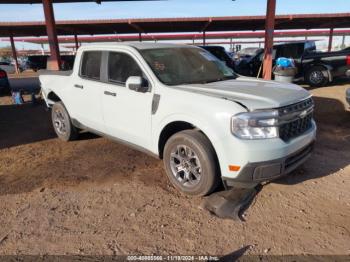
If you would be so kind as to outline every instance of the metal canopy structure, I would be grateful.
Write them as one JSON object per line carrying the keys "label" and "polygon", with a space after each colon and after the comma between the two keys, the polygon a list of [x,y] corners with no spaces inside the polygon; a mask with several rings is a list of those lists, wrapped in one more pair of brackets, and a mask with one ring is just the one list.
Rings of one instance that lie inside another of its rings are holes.
{"label": "metal canopy structure", "polygon": [[[57,37],[57,31],[53,7],[53,3],[62,3],[85,2],[95,2],[99,4],[103,1],[116,2],[124,1],[122,2],[131,1],[154,1],[152,0],[113,0],[115,1],[109,0],[96,0],[92,1],[84,0],[15,0],[11,1],[7,0],[0,0],[0,4],[29,4],[38,3],[36,4],[42,3],[45,17],[46,30],[48,38],[49,38],[50,50],[51,55],[48,61],[48,69],[59,70],[61,66],[60,56],[59,45]],[[19,72],[18,68],[17,64],[18,64],[15,53],[16,51],[13,38],[14,34],[11,28],[8,32],[8,36],[10,36],[11,45],[14,53],[13,56],[16,60],[16,71]]]}
{"label": "metal canopy structure", "polygon": [[[139,34],[131,34],[129,35],[109,35],[87,36],[79,36],[78,42],[84,43],[105,42],[132,41],[139,41]],[[233,44],[238,42],[233,39],[238,39],[264,38],[264,31],[259,31],[257,32],[229,32],[217,33],[213,32],[205,34],[207,39],[232,39]],[[174,34],[146,34],[142,36],[142,39],[146,41],[154,41],[177,40],[202,40],[202,34],[196,33],[177,34],[173,33]],[[328,37],[330,33],[329,29],[324,30],[306,30],[280,31],[274,32],[274,37],[321,37],[323,36]],[[48,37],[25,37],[23,38],[15,38],[15,42],[23,42],[39,44],[48,44]],[[75,43],[77,39],[73,36],[60,36],[58,39],[59,43]],[[350,35],[350,29],[343,29],[341,30],[334,30],[334,36],[341,36]],[[0,38],[0,41],[8,41],[8,38]]]}
{"label": "metal canopy structure", "polygon": [[[176,18],[120,19],[96,20],[88,20],[56,21],[56,30],[58,35],[88,35],[111,34],[156,33],[204,32],[227,31],[256,31],[265,29],[265,16],[234,16],[232,17],[208,17]],[[350,13],[343,13],[341,14],[314,14],[292,15],[284,15],[276,16],[275,23],[275,30],[302,29],[348,28],[350,28]],[[3,37],[11,35],[18,37],[31,36],[47,36],[45,22],[0,22],[0,36]]]}
{"label": "metal canopy structure", "polygon": [[58,35],[74,35],[76,47],[78,47],[78,35],[87,35],[110,34],[114,35],[138,33],[139,37],[139,41],[142,41],[142,35],[150,33],[160,33],[201,32],[204,46],[206,38],[206,32],[223,31],[250,31],[265,30],[265,53],[263,74],[265,79],[271,79],[271,69],[272,59],[271,53],[274,35],[274,30],[301,29],[329,29],[329,50],[331,50],[334,28],[350,28],[350,13],[330,14],[276,15],[276,0],[267,0],[266,16],[244,16],[222,17],[165,18],[149,19],[123,19],[72,21],[63,21],[56,23],[54,15],[53,3],[93,2],[100,3],[104,1],[108,2],[131,1],[153,1],[151,0],[59,0],[0,0],[0,4],[37,4],[42,3],[45,16],[45,22],[17,22],[8,23],[4,22],[0,23],[0,36],[10,37],[11,45],[15,56],[14,36],[43,36],[47,35],[51,54],[48,65],[49,69],[59,70],[61,65],[59,48]]}

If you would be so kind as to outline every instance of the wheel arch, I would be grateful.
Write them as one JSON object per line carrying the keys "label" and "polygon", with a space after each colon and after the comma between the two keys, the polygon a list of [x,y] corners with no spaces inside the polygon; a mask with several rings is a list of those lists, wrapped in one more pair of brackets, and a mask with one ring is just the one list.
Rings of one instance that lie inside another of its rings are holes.
{"label": "wheel arch", "polygon": [[171,136],[179,132],[186,130],[196,130],[202,133],[208,140],[213,148],[214,152],[214,156],[216,161],[217,166],[217,170],[221,173],[220,162],[218,156],[218,152],[215,144],[213,143],[217,138],[213,132],[206,128],[197,121],[191,121],[188,119],[184,120],[176,120],[170,121],[163,125],[163,127],[160,132],[158,137],[157,146],[159,158],[162,159],[163,155],[164,148],[166,143]]}
{"label": "wheel arch", "polygon": [[222,182],[221,173],[222,174],[220,162],[218,156],[218,152],[215,147],[212,140],[206,131],[188,121],[176,120],[178,121],[172,121],[165,125],[160,133],[160,135],[158,141],[158,146],[159,158],[163,160],[163,154],[166,142],[175,134],[182,131],[189,130],[194,130],[199,132],[207,138],[209,143],[212,147],[213,151],[214,165],[217,173],[216,174],[220,182],[221,180]]}
{"label": "wheel arch", "polygon": [[58,95],[53,91],[49,91],[49,92],[46,97],[47,105],[48,107],[52,107],[53,105],[54,104],[58,102],[62,102],[62,100],[59,95]]}

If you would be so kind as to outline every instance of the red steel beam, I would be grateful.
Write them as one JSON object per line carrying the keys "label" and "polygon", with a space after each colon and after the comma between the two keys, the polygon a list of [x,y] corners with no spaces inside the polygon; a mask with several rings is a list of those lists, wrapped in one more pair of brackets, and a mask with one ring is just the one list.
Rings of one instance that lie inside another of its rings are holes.
{"label": "red steel beam", "polygon": [[[210,33],[206,32],[206,39],[219,39],[242,38],[260,38],[264,37],[264,32],[237,32],[215,33]],[[80,42],[87,42],[120,41],[135,41],[139,40],[139,34],[135,35],[119,35],[97,36],[80,36],[79,39]],[[194,33],[188,34],[147,34],[142,36],[143,40],[184,40],[201,39],[203,34]],[[329,36],[329,30],[299,30],[295,31],[282,31],[274,32],[274,37],[287,37],[318,36]],[[36,38],[31,37],[27,38],[14,38],[15,42],[43,43],[47,43],[48,39],[46,37]],[[350,35],[350,29],[345,29],[343,30],[334,30],[333,35]],[[59,37],[59,42],[62,43],[74,43],[74,37]],[[6,41],[6,38],[0,38],[1,41]]]}
{"label": "red steel beam", "polygon": [[332,49],[333,37],[334,32],[334,28],[331,28],[329,34],[329,38],[328,51],[329,53]]}
{"label": "red steel beam", "polygon": [[142,34],[143,33],[139,32],[139,42],[142,42]]}
{"label": "red steel beam", "polygon": [[75,33],[74,37],[75,47],[76,52],[77,51],[79,47],[78,37]]}
{"label": "red steel beam", "polygon": [[17,75],[19,72],[19,66],[17,54],[14,41],[13,36],[11,33],[10,38],[11,45],[12,51],[12,55],[15,62],[15,68]]}
{"label": "red steel beam", "polygon": [[273,44],[274,32],[275,22],[276,4],[276,0],[267,0],[266,20],[265,29],[265,49],[264,53],[263,72],[263,78],[266,80],[271,80],[272,74]]}
{"label": "red steel beam", "polygon": [[54,14],[52,0],[43,0],[43,6],[45,18],[46,28],[47,32],[51,55],[48,61],[48,66],[47,66],[49,70],[60,70],[61,61],[60,60],[60,54],[58,41],[56,27]]}

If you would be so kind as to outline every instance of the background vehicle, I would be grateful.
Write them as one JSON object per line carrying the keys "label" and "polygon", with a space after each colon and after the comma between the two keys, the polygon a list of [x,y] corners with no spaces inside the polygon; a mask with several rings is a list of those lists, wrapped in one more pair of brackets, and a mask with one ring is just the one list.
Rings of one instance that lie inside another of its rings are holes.
{"label": "background vehicle", "polygon": [[16,70],[14,65],[9,62],[1,61],[0,62],[0,69],[4,70],[4,72],[5,70],[7,74],[12,74],[16,73]]}
{"label": "background vehicle", "polygon": [[0,70],[0,95],[7,94],[11,93],[9,92],[11,91],[9,82],[6,71],[5,71],[1,69]]}
{"label": "background vehicle", "polygon": [[[36,71],[44,69],[48,68],[47,67],[47,61],[49,56],[45,55],[31,55],[33,56],[28,56],[27,63],[27,68],[30,69],[31,69],[36,72]],[[61,66],[62,70],[72,70],[74,63],[75,56],[73,55],[62,55],[61,58]]]}
{"label": "background vehicle", "polygon": [[257,55],[257,54],[262,52],[263,50],[262,48],[248,47],[250,48],[246,48],[242,49],[235,54],[234,58],[238,63],[238,61],[248,59]]}
{"label": "background vehicle", "polygon": [[[315,41],[299,41],[301,42],[284,43],[278,44],[274,46],[274,65],[276,60],[281,57],[292,58],[298,70],[296,77],[296,79],[302,79],[310,85],[315,87],[324,86],[333,81],[334,77],[345,76],[350,76],[350,50],[331,52],[316,52],[316,48]],[[263,49],[259,53],[249,59],[242,60],[236,64],[235,70],[240,74],[248,76],[257,76],[259,69],[262,65],[263,57]]]}
{"label": "background vehicle", "polygon": [[52,122],[58,137],[65,141],[76,139],[81,128],[122,142],[163,159],[167,176],[176,188],[186,193],[196,195],[206,195],[213,191],[221,179],[226,187],[254,187],[261,182],[271,180],[291,172],[306,160],[311,152],[316,133],[316,125],[312,118],[313,102],[308,91],[295,85],[256,80],[251,78],[238,77],[235,73],[214,56],[201,48],[183,45],[140,43],[120,43],[112,45],[85,46],[78,50],[73,72],[44,72],[40,76],[43,96],[48,107],[52,108]]}
{"label": "background vehicle", "polygon": [[232,58],[225,49],[224,47],[220,46],[198,46],[201,48],[206,50],[212,54],[217,58],[222,61],[225,62],[226,65],[232,69],[234,69],[234,62]]}
{"label": "background vehicle", "polygon": [[37,71],[41,69],[46,69],[46,67],[48,56],[46,55],[30,55],[32,56],[28,56],[27,60],[26,64],[27,63],[26,67],[29,69],[31,69],[36,72]]}

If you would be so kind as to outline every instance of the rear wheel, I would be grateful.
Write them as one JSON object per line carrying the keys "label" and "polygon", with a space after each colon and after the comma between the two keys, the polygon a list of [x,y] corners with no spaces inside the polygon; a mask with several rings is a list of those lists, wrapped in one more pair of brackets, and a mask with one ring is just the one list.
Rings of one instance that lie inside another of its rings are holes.
{"label": "rear wheel", "polygon": [[167,175],[169,179],[176,188],[187,194],[203,196],[212,192],[217,186],[219,182],[218,167],[213,147],[207,137],[199,131],[191,130],[186,130],[173,135],[167,142],[164,149],[163,159]]}
{"label": "rear wheel", "polygon": [[321,66],[314,66],[316,67],[312,67],[307,73],[306,76],[306,80],[310,86],[315,87],[321,87],[327,85],[329,82],[328,72],[327,72],[326,68],[325,68]]}
{"label": "rear wheel", "polygon": [[70,141],[75,140],[78,136],[79,132],[77,128],[72,124],[70,117],[67,111],[62,102],[58,102],[53,105],[51,114],[53,126],[56,133],[59,138],[64,141]]}

